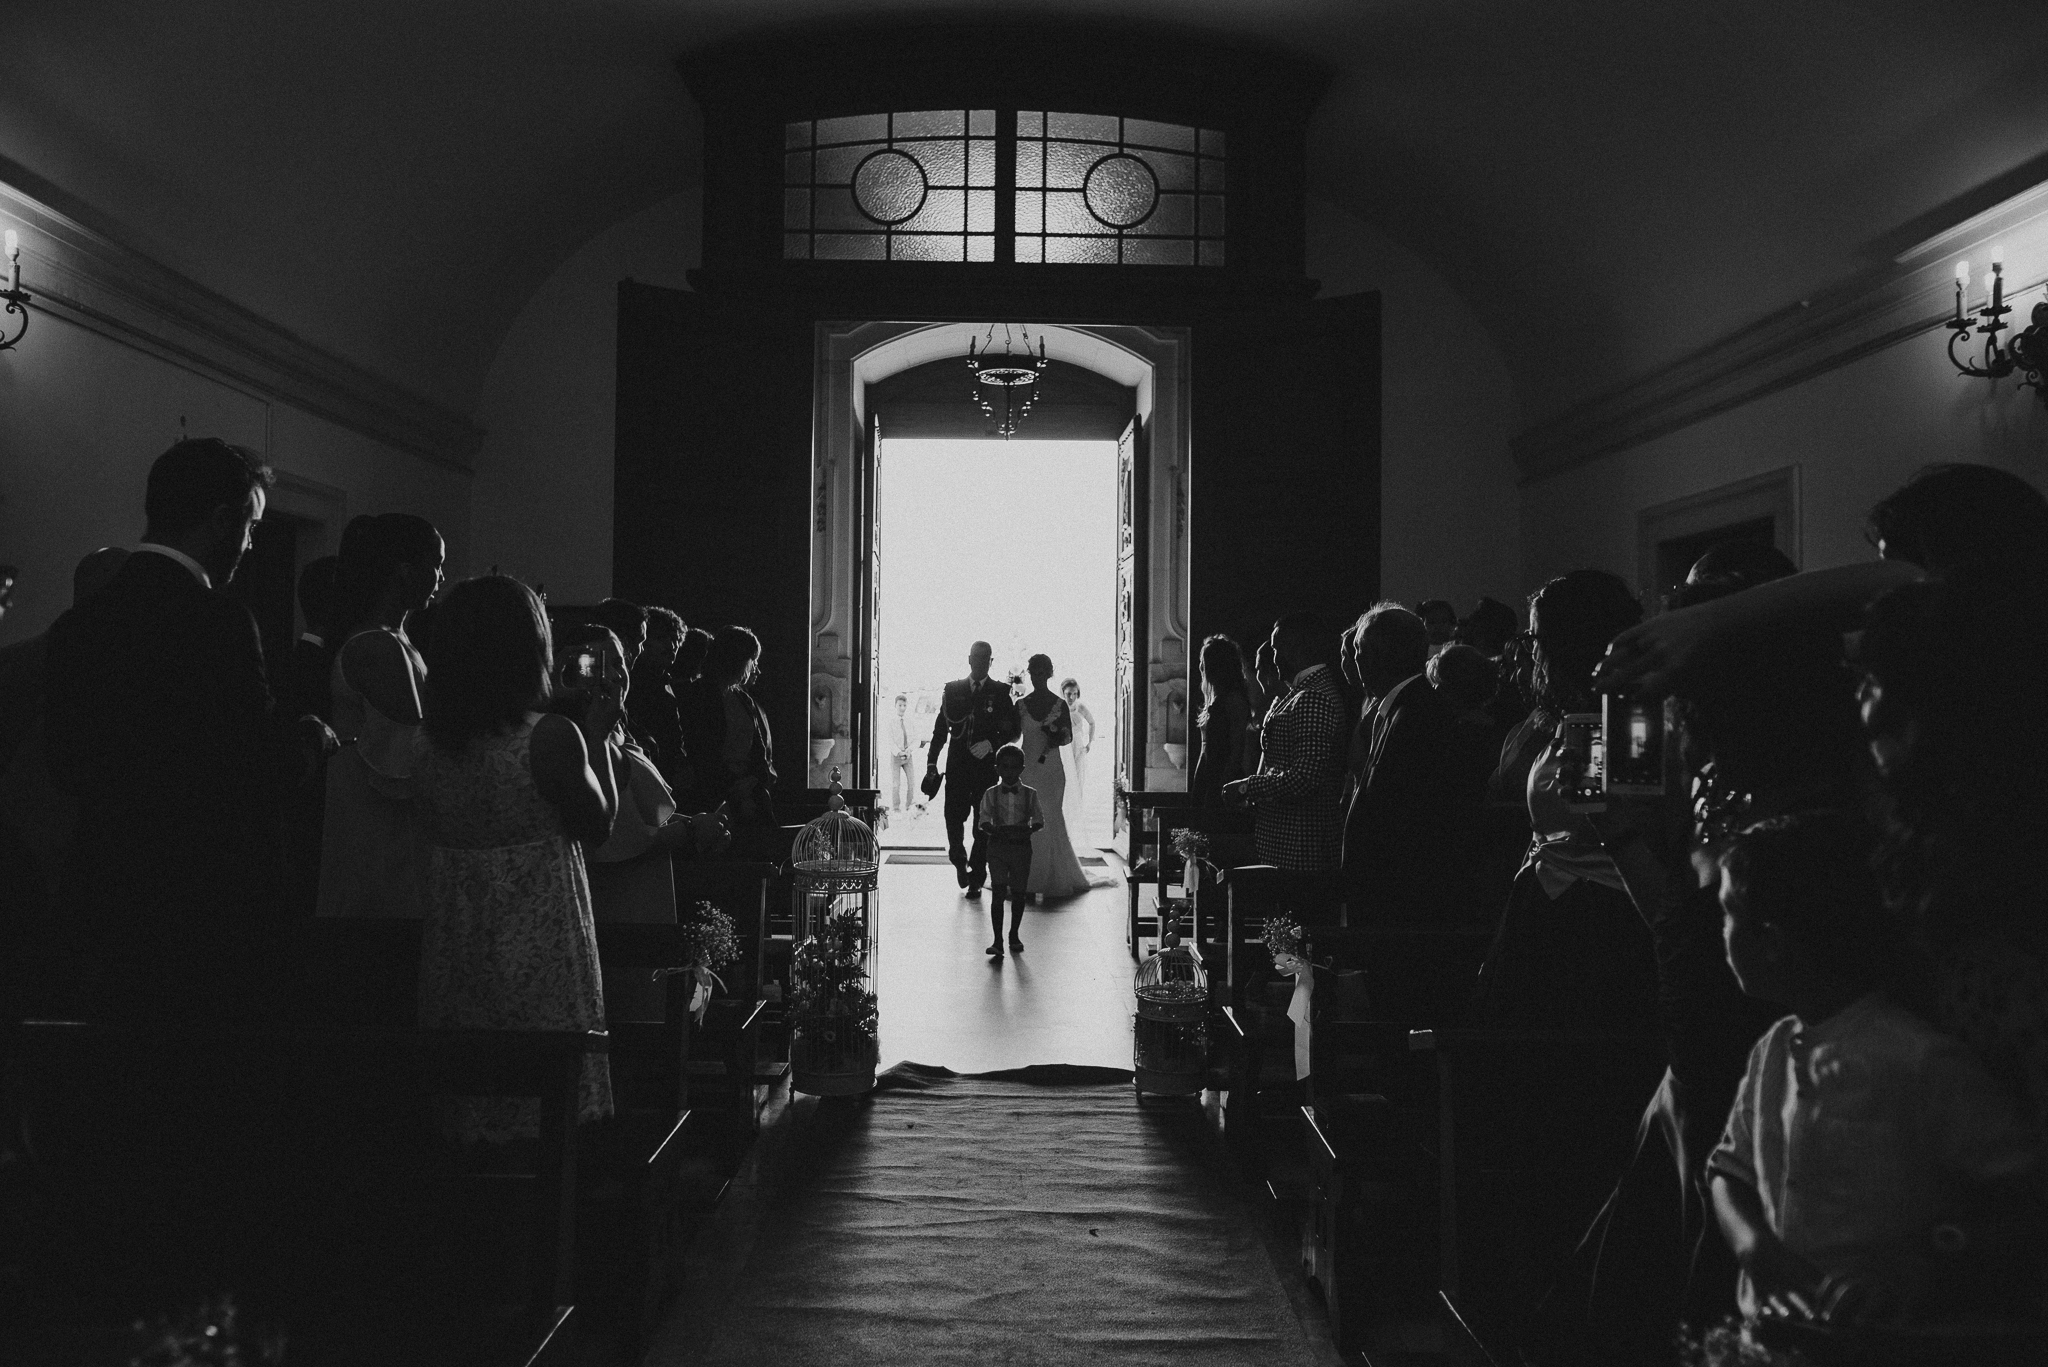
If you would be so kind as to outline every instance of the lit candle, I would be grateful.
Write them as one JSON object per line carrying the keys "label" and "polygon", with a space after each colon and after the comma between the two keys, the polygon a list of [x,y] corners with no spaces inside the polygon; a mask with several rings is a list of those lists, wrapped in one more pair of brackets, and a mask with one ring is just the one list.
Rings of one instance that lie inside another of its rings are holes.
{"label": "lit candle", "polygon": [[19,260],[19,240],[17,230],[7,229],[4,235],[5,250],[9,261],[9,292],[18,292],[20,287],[19,282],[20,273]]}
{"label": "lit candle", "polygon": [[1962,323],[1965,295],[1971,280],[1970,266],[1967,260],[1957,262],[1956,271],[1956,285],[1955,322]]}
{"label": "lit candle", "polygon": [[2002,306],[2002,262],[1995,259],[1992,263],[1991,296],[1991,308],[1995,315],[1997,310]]}

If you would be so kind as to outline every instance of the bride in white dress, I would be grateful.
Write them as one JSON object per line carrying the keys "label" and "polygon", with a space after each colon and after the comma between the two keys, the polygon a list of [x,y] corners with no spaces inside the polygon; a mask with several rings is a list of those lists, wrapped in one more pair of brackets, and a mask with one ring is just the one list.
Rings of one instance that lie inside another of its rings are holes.
{"label": "bride in white dress", "polygon": [[1059,749],[1073,740],[1073,721],[1066,703],[1047,686],[1054,667],[1044,653],[1031,656],[1027,666],[1033,686],[1017,706],[1022,732],[1018,743],[1025,754],[1024,783],[1036,790],[1045,825],[1033,838],[1031,867],[1026,891],[1047,899],[1071,897],[1115,881],[1107,876],[1092,880],[1081,864],[1067,829],[1065,811],[1066,773]]}

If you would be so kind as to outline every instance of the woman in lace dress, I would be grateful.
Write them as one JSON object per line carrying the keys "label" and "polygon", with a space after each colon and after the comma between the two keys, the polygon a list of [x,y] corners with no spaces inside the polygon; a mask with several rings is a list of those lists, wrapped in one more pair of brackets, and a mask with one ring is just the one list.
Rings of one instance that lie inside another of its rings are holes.
{"label": "woman in lace dress", "polygon": [[1023,782],[1036,791],[1046,826],[1034,837],[1031,867],[1026,891],[1043,899],[1075,896],[1098,884],[1084,872],[1069,834],[1065,812],[1066,773],[1060,750],[1073,740],[1073,720],[1066,703],[1047,686],[1054,668],[1048,656],[1036,653],[1027,663],[1032,689],[1017,703],[1022,732],[1018,743],[1026,755]]}
{"label": "woman in lace dress", "polygon": [[[589,884],[580,842],[602,843],[611,831],[618,800],[605,740],[621,715],[616,682],[590,696],[579,720],[537,712],[550,690],[551,636],[542,604],[526,586],[508,577],[490,576],[463,582],[448,593],[434,620],[423,732],[414,749],[414,802],[426,853],[426,915],[422,938],[419,1016],[422,1027],[521,1030],[603,1030],[605,1016]],[[538,1103],[530,1099],[457,1097],[449,1128],[461,1139],[503,1142],[538,1134]],[[578,1117],[586,1122],[608,1114],[613,1107],[606,1059],[600,1055],[585,1058]]]}

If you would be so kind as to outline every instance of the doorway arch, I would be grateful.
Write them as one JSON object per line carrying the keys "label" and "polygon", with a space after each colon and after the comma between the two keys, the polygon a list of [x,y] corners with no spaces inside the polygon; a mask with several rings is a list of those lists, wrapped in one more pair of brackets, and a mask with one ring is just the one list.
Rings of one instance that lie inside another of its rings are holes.
{"label": "doorway arch", "polygon": [[[874,430],[868,387],[929,362],[961,357],[989,326],[985,321],[819,323],[815,330],[810,604],[810,744],[806,754],[808,787],[826,787],[835,766],[849,770],[858,786],[873,785],[872,600],[865,583],[872,567]],[[1187,774],[1171,759],[1170,743],[1185,761],[1189,691],[1188,612],[1190,563],[1187,513],[1190,442],[1187,329],[1128,325],[1033,324],[1052,359],[1088,370],[1134,391],[1134,418],[1119,458],[1128,463],[1132,485],[1123,514],[1132,562],[1131,594],[1123,610],[1130,629],[1129,698],[1119,697],[1120,715],[1128,719],[1115,764],[1120,783],[1150,790],[1184,790]]]}

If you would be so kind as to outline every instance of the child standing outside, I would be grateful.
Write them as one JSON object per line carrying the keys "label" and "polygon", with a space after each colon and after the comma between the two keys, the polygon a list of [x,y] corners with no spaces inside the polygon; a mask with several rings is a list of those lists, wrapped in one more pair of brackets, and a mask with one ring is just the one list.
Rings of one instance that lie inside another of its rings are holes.
{"label": "child standing outside", "polygon": [[2037,1228],[2029,1195],[2036,1154],[2012,1104],[1966,1047],[1938,1032],[1883,991],[1888,953],[1864,823],[1846,814],[1804,814],[1751,827],[1720,860],[1727,959],[1744,993],[1792,1008],[1755,1046],[1719,1146],[1707,1161],[1716,1215],[1741,1268],[1737,1298],[1746,1317],[1761,1311],[1849,1323],[1951,1315],[1986,1297],[2013,1296]]}
{"label": "child standing outside", "polygon": [[985,952],[999,962],[1004,956],[1003,911],[1006,898],[1011,904],[1008,944],[1012,953],[1024,948],[1019,934],[1032,858],[1031,835],[1045,825],[1035,789],[1020,783],[1025,761],[1022,749],[1014,744],[1005,744],[994,757],[999,781],[982,793],[977,814],[977,828],[988,836],[987,857],[993,896],[991,903],[992,941]]}

